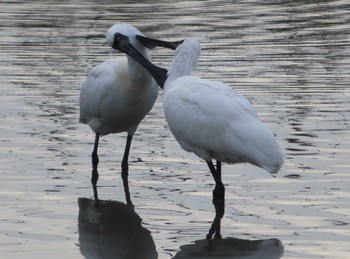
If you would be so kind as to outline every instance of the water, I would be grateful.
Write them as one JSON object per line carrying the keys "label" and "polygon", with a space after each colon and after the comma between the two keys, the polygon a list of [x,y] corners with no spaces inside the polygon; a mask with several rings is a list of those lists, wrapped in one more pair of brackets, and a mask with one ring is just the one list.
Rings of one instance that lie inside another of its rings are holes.
{"label": "water", "polygon": [[[90,69],[105,60],[120,54],[114,52],[107,46],[104,34],[107,28],[118,21],[131,23],[150,36],[171,40],[187,36],[198,37],[202,43],[202,54],[196,74],[205,78],[225,81],[248,98],[255,106],[262,120],[267,124],[286,151],[286,164],[276,178],[253,165],[223,166],[223,180],[226,186],[226,208],[222,223],[222,235],[227,240],[240,239],[267,242],[278,239],[284,246],[284,258],[348,258],[350,237],[350,179],[349,172],[350,136],[349,132],[350,104],[349,100],[350,68],[350,4],[347,0],[331,1],[212,1],[175,1],[147,2],[129,1],[122,3],[114,1],[0,1],[0,26],[1,139],[0,172],[1,176],[0,258],[90,258],[98,258],[98,241],[90,239],[80,227],[78,197],[91,198],[90,173],[90,158],[94,137],[88,126],[78,124],[78,98],[81,85]],[[147,237],[152,254],[156,250],[160,259],[183,255],[189,249],[202,249],[204,239],[216,213],[211,202],[212,179],[204,163],[193,155],[183,152],[167,128],[162,109],[162,92],[154,108],[141,124],[134,138],[130,160],[130,187],[136,215],[142,218],[142,225],[135,224]],[[101,141],[99,192],[101,199],[125,202],[120,175],[120,163],[125,143],[125,134],[105,136]],[[167,67],[173,54],[170,50],[156,49],[151,52],[155,63]],[[100,234],[103,249],[107,254],[119,240]],[[93,227],[96,212],[91,208]],[[265,257],[261,248],[256,256]],[[255,258],[247,255],[241,258]]]}

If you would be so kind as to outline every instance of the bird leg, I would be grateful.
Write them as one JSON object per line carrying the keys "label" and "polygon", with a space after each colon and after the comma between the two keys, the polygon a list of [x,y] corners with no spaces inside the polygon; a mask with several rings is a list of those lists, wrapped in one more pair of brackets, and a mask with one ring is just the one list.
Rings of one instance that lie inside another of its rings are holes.
{"label": "bird leg", "polygon": [[97,169],[97,168],[99,161],[98,155],[97,153],[100,135],[99,133],[96,133],[95,138],[94,148],[91,156],[92,158],[92,172],[91,181],[93,188],[94,197],[95,201],[95,207],[97,207],[99,206],[99,202],[97,190],[97,183],[99,176]]}
{"label": "bird leg", "polygon": [[207,163],[215,181],[216,185],[214,190],[213,191],[213,203],[215,208],[216,214],[208,234],[207,233],[206,239],[210,240],[214,234],[214,238],[218,239],[222,238],[221,233],[221,220],[224,214],[225,202],[225,188],[222,182],[221,177],[221,161],[217,160],[216,167],[216,169],[212,162],[212,161],[207,162]]}
{"label": "bird leg", "polygon": [[216,239],[220,239],[222,238],[221,233],[221,220],[223,216],[225,211],[224,212],[225,205],[225,201],[223,200],[218,201],[214,200],[213,202],[215,209],[215,217],[212,224],[210,229],[206,237],[207,240],[211,240],[214,233],[215,233],[214,238]]}
{"label": "bird leg", "polygon": [[213,192],[213,202],[220,202],[225,200],[225,188],[221,180],[221,161],[218,161],[217,159],[216,169],[212,161],[207,161],[208,166],[214,179],[216,184],[214,189]]}
{"label": "bird leg", "polygon": [[122,174],[121,172],[122,177],[125,195],[127,204],[130,205],[132,205],[128,183],[128,160],[131,143],[133,136],[128,134],[123,158],[122,163]]}

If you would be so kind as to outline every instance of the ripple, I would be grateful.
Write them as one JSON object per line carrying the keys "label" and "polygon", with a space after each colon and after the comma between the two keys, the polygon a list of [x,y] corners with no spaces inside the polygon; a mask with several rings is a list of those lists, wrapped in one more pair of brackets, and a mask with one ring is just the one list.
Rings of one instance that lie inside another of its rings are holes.
{"label": "ripple", "polygon": [[[202,54],[195,74],[208,79],[224,81],[247,97],[256,108],[261,118],[276,135],[277,139],[286,150],[286,162],[280,174],[273,178],[261,169],[245,165],[223,166],[223,177],[227,192],[226,213],[222,223],[224,236],[231,236],[264,239],[274,235],[285,244],[285,258],[346,258],[350,237],[346,228],[349,223],[349,149],[350,77],[349,2],[344,0],[326,1],[209,1],[179,1],[145,2],[129,1],[117,4],[107,1],[64,2],[60,1],[7,1],[0,4],[0,18],[2,26],[0,41],[0,76],[2,101],[0,116],[2,121],[0,146],[2,208],[0,238],[3,256],[35,258],[57,254],[71,258],[82,257],[76,244],[78,207],[75,200],[79,196],[92,197],[90,184],[93,135],[87,126],[78,124],[78,101],[80,87],[88,71],[96,64],[120,54],[110,50],[105,41],[105,30],[116,21],[132,23],[148,35],[173,40],[186,36],[197,37],[202,41]],[[214,215],[211,194],[214,183],[204,163],[192,154],[184,152],[168,130],[162,108],[163,93],[161,92],[153,109],[141,124],[134,138],[130,160],[130,186],[135,206],[145,226],[150,229],[160,259],[172,257],[185,246],[205,237]],[[125,142],[124,134],[118,134],[101,139],[100,192],[105,199],[124,200],[120,173],[120,163]],[[155,63],[168,67],[174,53],[168,50],[156,49],[151,52]]]}

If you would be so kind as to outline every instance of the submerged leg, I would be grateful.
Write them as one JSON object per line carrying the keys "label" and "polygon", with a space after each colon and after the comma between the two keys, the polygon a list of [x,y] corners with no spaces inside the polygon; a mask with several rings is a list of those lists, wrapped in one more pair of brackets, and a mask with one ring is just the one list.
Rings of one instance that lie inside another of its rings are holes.
{"label": "submerged leg", "polygon": [[224,201],[225,197],[225,188],[221,180],[221,162],[217,160],[217,162],[216,169],[212,161],[207,161],[207,164],[216,183],[215,188],[213,191],[213,201],[218,201],[216,202]]}
{"label": "submerged leg", "polygon": [[133,135],[128,134],[123,158],[122,163],[122,174],[121,172],[122,177],[125,195],[127,204],[130,205],[132,205],[128,183],[128,161],[129,153],[131,145],[131,140],[132,142]]}
{"label": "submerged leg", "polygon": [[92,174],[91,181],[93,188],[94,197],[95,201],[95,207],[98,207],[99,205],[98,195],[97,190],[97,183],[99,176],[97,169],[97,168],[99,161],[98,155],[97,153],[100,135],[99,133],[96,133],[95,138],[94,148],[91,156],[92,158]]}

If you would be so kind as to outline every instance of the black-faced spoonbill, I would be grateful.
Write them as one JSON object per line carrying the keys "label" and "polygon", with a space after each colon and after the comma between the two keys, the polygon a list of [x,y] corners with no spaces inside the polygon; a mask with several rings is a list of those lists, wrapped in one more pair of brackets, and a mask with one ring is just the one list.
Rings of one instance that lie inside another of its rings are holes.
{"label": "black-faced spoonbill", "polygon": [[[225,162],[230,164],[239,163],[249,163],[262,168],[271,173],[277,173],[283,164],[284,158],[284,153],[271,132],[260,120],[255,110],[249,101],[225,83],[203,79],[195,76],[189,76],[196,67],[201,49],[198,41],[193,39],[185,39],[183,43],[177,47],[174,58],[170,67],[164,88],[165,92],[163,105],[167,122],[171,131],[183,149],[194,154],[205,160],[216,183],[213,193],[214,204],[224,205],[225,195],[225,188],[221,179],[221,163]],[[220,231],[219,221],[215,228]],[[216,160],[216,166],[214,165],[212,160]],[[211,232],[209,239],[213,233]]]}
{"label": "black-faced spoonbill", "polygon": [[[163,106],[167,122],[172,133],[183,149],[194,153],[199,157],[205,160],[216,183],[213,193],[214,205],[221,203],[224,207],[225,195],[225,188],[221,179],[221,162],[231,163],[249,163],[265,169],[271,173],[277,173],[283,164],[284,158],[284,153],[270,131],[259,119],[255,110],[249,101],[226,84],[216,81],[207,80],[194,76],[189,76],[196,67],[201,49],[198,41],[193,39],[185,39],[183,43],[176,49],[175,56],[170,67],[164,88],[165,92]],[[213,223],[212,231],[208,234],[207,238],[211,238],[212,234],[216,231],[215,236],[220,238],[220,220]],[[216,159],[216,167],[211,161]]]}
{"label": "black-faced spoonbill", "polygon": [[[199,157],[205,160],[212,174],[216,184],[213,194],[215,200],[219,201],[224,199],[225,188],[221,180],[221,162],[231,163],[249,163],[265,169],[271,173],[277,173],[283,164],[284,158],[284,153],[270,131],[259,119],[255,110],[249,101],[226,84],[216,81],[207,80],[194,76],[189,76],[196,67],[201,49],[198,41],[194,39],[186,39],[176,50],[175,56],[172,62],[164,88],[165,92],[163,105],[168,125],[174,136],[184,150],[195,153]],[[212,159],[216,159],[216,168],[213,163]]]}
{"label": "black-faced spoonbill", "polygon": [[99,159],[97,153],[100,136],[112,133],[127,132],[127,139],[122,164],[121,163],[123,184],[127,203],[132,205],[128,184],[128,159],[132,138],[139,124],[153,106],[157,97],[158,91],[158,87],[153,78],[157,81],[158,84],[163,86],[166,79],[166,70],[155,66],[149,62],[150,58],[147,48],[151,48],[159,46],[175,49],[180,42],[168,42],[147,38],[133,26],[125,24],[116,24],[107,30],[106,36],[109,45],[115,49],[120,50],[129,55],[126,57],[120,57],[105,62],[93,68],[83,84],[80,95],[80,122],[88,124],[95,133],[95,141],[92,156],[92,178],[91,178],[96,206],[98,205],[97,181],[99,177],[97,169]]}

